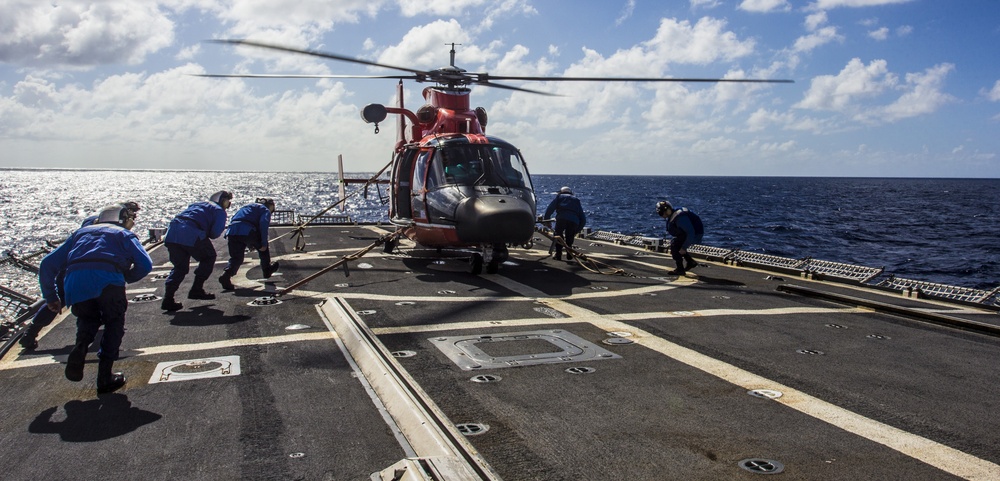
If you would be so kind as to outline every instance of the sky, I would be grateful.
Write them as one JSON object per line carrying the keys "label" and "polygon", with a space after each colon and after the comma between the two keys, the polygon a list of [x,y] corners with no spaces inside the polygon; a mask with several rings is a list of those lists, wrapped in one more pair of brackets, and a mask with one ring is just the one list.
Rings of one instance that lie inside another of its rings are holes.
{"label": "sky", "polygon": [[[396,125],[386,120],[378,133],[358,112],[369,103],[394,104],[395,79],[265,79],[197,77],[206,73],[383,75],[401,72],[207,41],[213,39],[245,39],[334,53],[389,65],[428,70],[448,65],[450,44],[456,43],[456,65],[472,72],[524,76],[690,77],[788,79],[791,84],[504,82],[554,94],[550,96],[475,86],[471,100],[489,112],[487,132],[520,148],[532,174],[574,174],[904,177],[1000,177],[1000,4],[995,0],[600,0],[223,0],[50,1],[4,0],[0,3],[0,168],[144,169],[329,172],[342,154],[348,172],[373,172],[390,162]],[[424,84],[405,82],[404,105],[416,110]]]}

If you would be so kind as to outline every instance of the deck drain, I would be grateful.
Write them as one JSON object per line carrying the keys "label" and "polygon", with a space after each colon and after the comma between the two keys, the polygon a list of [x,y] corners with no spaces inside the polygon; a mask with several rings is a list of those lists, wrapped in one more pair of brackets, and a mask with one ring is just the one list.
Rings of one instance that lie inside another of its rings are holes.
{"label": "deck drain", "polygon": [[484,374],[486,375],[478,375],[471,378],[470,379],[471,382],[481,383],[485,383],[498,382],[503,378],[496,375]]}
{"label": "deck drain", "polygon": [[832,323],[824,325],[827,327],[837,329],[848,329],[848,327],[846,326],[841,325]]}
{"label": "deck drain", "polygon": [[635,343],[630,339],[618,337],[613,337],[601,341],[605,344],[612,345],[625,345]]}
{"label": "deck drain", "polygon": [[754,390],[747,391],[748,394],[755,397],[769,399],[777,399],[783,395],[780,391],[765,389],[756,389]]}
{"label": "deck drain", "polygon": [[890,339],[890,337],[884,335],[876,334],[872,334],[867,336],[867,338],[873,339],[886,340]]}
{"label": "deck drain", "polygon": [[359,263],[357,266],[357,268],[362,269],[370,269],[374,267],[372,264],[366,263]]}
{"label": "deck drain", "polygon": [[282,303],[282,301],[273,296],[257,297],[246,305],[253,306],[270,306],[280,304]]}
{"label": "deck drain", "polygon": [[456,291],[452,290],[441,290],[437,291],[437,294],[444,295],[451,295],[456,293]]}
{"label": "deck drain", "polygon": [[392,356],[398,358],[407,358],[416,356],[418,354],[414,351],[406,350],[403,350],[399,351],[395,351],[391,353]]}
{"label": "deck drain", "polygon": [[411,306],[416,304],[416,302],[410,301],[403,301],[395,303],[395,305],[400,306]]}
{"label": "deck drain", "polygon": [[783,464],[777,461],[757,458],[751,458],[739,461],[738,465],[743,469],[752,473],[759,474],[778,474],[782,472],[784,468]]}
{"label": "deck drain", "polygon": [[539,330],[482,335],[470,334],[451,337],[435,337],[428,340],[459,367],[464,370],[473,370],[588,361],[604,359],[615,359],[621,357],[565,330]]}
{"label": "deck drain", "polygon": [[371,315],[376,313],[376,311],[374,310],[363,310],[359,311],[356,311],[357,314],[363,316]]}
{"label": "deck drain", "polygon": [[141,294],[136,296],[128,302],[135,303],[139,303],[150,302],[162,299],[154,294]]}
{"label": "deck drain", "polygon": [[459,431],[461,433],[466,436],[470,436],[479,435],[484,433],[489,430],[489,426],[485,424],[477,423],[463,423],[461,424],[457,424],[456,427]]}
{"label": "deck drain", "polygon": [[808,349],[800,349],[795,352],[802,354],[811,355],[824,355],[824,352],[818,350]]}
{"label": "deck drain", "polygon": [[596,372],[596,368],[586,367],[572,367],[565,370],[565,372],[572,374],[587,374],[591,373]]}
{"label": "deck drain", "polygon": [[291,453],[288,455],[289,457],[294,459],[301,458],[305,457],[305,453],[297,452],[295,453]]}
{"label": "deck drain", "polygon": [[312,327],[311,326],[303,324],[292,324],[294,325],[290,325],[285,328],[287,330],[304,330],[309,329]]}

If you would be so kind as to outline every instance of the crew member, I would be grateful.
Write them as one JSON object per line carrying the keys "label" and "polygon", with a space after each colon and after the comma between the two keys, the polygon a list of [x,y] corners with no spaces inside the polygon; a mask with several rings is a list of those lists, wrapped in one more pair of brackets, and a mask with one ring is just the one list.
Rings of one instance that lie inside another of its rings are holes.
{"label": "crew member", "polygon": [[269,198],[258,198],[254,203],[246,205],[239,209],[232,219],[225,235],[228,241],[228,247],[230,258],[219,281],[224,290],[233,290],[232,277],[237,273],[245,258],[245,252],[248,247],[257,250],[260,258],[260,263],[264,278],[270,278],[273,273],[277,271],[279,263],[270,261],[270,255],[268,239],[269,228],[272,214],[276,209],[274,200]]}
{"label": "crew member", "polygon": [[[670,245],[670,253],[677,267],[667,273],[673,275],[684,275],[686,271],[699,265],[687,251],[690,246],[701,242],[704,233],[703,224],[698,215],[684,207],[676,209],[667,201],[661,201],[656,206],[656,213],[667,221],[667,231],[672,237]],[[684,261],[688,261],[685,267]]]}
{"label": "crew member", "polygon": [[[79,229],[57,248],[43,259],[39,268],[39,283],[47,308],[53,312],[58,312],[65,302],[77,318],[77,329],[75,345],[68,357],[65,372],[66,378],[74,382],[82,380],[87,352],[100,327],[105,326],[98,355],[97,393],[112,392],[123,386],[126,380],[122,372],[112,372],[114,361],[118,359],[128,304],[124,284],[138,282],[152,270],[152,261],[131,229],[134,225],[135,213],[121,204],[114,204],[101,210],[95,224]],[[57,295],[57,277],[64,271],[64,300]]]}
{"label": "crew member", "polygon": [[[32,320],[25,328],[19,341],[22,348],[26,350],[32,350],[38,347],[37,338],[41,330],[50,324],[60,312],[48,308],[47,304],[43,304],[34,315]],[[59,272],[56,276],[56,292],[60,300],[65,299],[63,284],[64,272]],[[136,213],[140,210],[138,203],[130,201],[120,204],[130,211],[130,217],[134,218]],[[81,224],[81,228],[91,225],[99,218],[99,213],[86,217]]]}
{"label": "crew member", "polygon": [[188,271],[191,257],[198,261],[198,267],[194,270],[195,277],[187,298],[199,300],[212,300],[216,297],[204,290],[204,282],[211,276],[217,256],[212,240],[218,238],[225,228],[227,217],[226,210],[230,207],[233,194],[227,191],[219,191],[212,195],[208,201],[197,202],[190,205],[170,222],[164,240],[170,261],[173,267],[165,282],[165,293],[161,305],[162,309],[169,312],[180,310],[183,306],[173,298]]}
{"label": "crew member", "polygon": [[[572,247],[576,236],[586,224],[586,217],[579,200],[575,197],[570,187],[563,186],[560,190],[545,211],[544,218],[549,219],[555,213],[555,236],[561,236],[568,247],[567,252],[567,259],[572,259]],[[556,241],[554,260],[561,260],[562,244]]]}

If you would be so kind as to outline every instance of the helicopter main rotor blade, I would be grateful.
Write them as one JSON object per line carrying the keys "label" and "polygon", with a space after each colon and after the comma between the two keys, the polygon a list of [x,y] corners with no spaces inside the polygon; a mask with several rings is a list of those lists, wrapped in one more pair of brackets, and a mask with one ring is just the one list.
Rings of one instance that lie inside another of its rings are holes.
{"label": "helicopter main rotor blade", "polygon": [[317,74],[313,75],[307,74],[189,74],[193,76],[214,78],[295,78],[316,79],[331,78],[354,79],[391,79],[414,80],[419,80],[419,77],[415,75],[386,75],[382,76],[372,75],[349,75]]}
{"label": "helicopter main rotor blade", "polygon": [[347,56],[313,50],[296,48],[277,45],[248,40],[230,39],[216,39],[208,41],[215,43],[250,46],[292,53],[308,55],[328,59],[348,62],[409,72],[421,76],[426,76],[429,72],[408,68],[383,64]]}
{"label": "helicopter main rotor blade", "polygon": [[722,82],[735,83],[794,83],[794,80],[776,79],[725,79],[703,78],[673,78],[651,77],[550,77],[528,76],[515,76],[495,75],[489,74],[488,79],[531,81],[584,81],[607,82],[691,82],[714,83]]}
{"label": "helicopter main rotor blade", "polygon": [[561,95],[548,92],[541,91],[495,83],[490,81],[480,80],[478,81],[473,81],[474,84],[481,86],[489,87],[493,87],[510,90],[530,93],[549,96],[561,96]]}

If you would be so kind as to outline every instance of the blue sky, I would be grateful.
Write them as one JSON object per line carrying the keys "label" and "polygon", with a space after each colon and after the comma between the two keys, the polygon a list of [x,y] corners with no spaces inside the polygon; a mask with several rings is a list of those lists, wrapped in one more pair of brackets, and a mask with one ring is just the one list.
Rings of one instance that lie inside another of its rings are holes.
{"label": "blue sky", "polygon": [[[348,171],[374,171],[389,162],[395,127],[387,121],[377,136],[358,111],[367,103],[393,103],[394,80],[324,79],[210,79],[190,75],[204,73],[388,74],[362,66],[203,42],[213,38],[243,38],[358,57],[385,64],[430,70],[448,64],[448,43],[458,43],[457,65],[465,69],[500,75],[713,77],[791,79],[795,84],[509,83],[560,95],[545,96],[476,87],[471,101],[491,114],[487,132],[519,146],[533,173],[560,174],[868,176],[911,177],[999,177],[1000,169],[1000,7],[995,0],[733,0],[623,1],[495,0],[210,0],[63,1],[5,0],[0,9],[0,167],[333,171],[338,153],[344,156]],[[408,83],[404,94],[409,108],[419,107],[422,84]]]}

